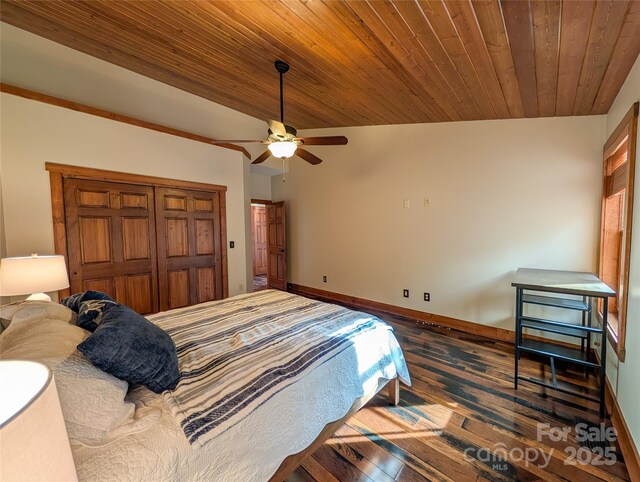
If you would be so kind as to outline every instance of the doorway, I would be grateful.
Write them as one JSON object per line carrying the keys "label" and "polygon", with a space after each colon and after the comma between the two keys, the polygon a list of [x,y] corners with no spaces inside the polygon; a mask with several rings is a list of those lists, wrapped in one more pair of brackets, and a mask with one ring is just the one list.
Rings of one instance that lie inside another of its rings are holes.
{"label": "doorway", "polygon": [[253,240],[253,291],[260,291],[268,288],[267,274],[268,270],[267,226],[267,208],[266,203],[256,202],[252,202],[251,207],[252,238]]}
{"label": "doorway", "polygon": [[251,199],[251,216],[253,251],[253,291],[269,289],[287,290],[286,265],[287,252],[286,237],[285,206],[284,201],[276,202]]}

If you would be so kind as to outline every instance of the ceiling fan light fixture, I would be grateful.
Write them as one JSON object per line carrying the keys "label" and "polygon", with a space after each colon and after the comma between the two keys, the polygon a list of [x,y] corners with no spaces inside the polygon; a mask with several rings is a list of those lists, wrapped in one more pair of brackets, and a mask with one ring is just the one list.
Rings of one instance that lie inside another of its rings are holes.
{"label": "ceiling fan light fixture", "polygon": [[285,159],[293,156],[297,148],[297,144],[292,141],[284,141],[280,142],[273,142],[268,145],[268,148],[271,152],[274,157],[281,158]]}

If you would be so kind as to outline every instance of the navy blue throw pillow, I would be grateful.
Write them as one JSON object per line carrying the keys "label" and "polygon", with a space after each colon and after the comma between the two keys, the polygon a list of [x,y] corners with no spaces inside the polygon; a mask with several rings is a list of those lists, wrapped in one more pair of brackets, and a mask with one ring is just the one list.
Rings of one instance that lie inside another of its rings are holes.
{"label": "navy blue throw pillow", "polygon": [[102,321],[103,314],[110,308],[116,306],[121,306],[114,301],[94,299],[80,303],[76,324],[77,325],[93,333],[97,327]]}
{"label": "navy blue throw pillow", "polygon": [[101,300],[116,301],[106,294],[102,292],[98,291],[89,290],[84,292],[76,293],[60,300],[60,303],[69,308],[74,312],[78,313],[80,308],[81,303],[91,300]]}
{"label": "navy blue throw pillow", "polygon": [[108,304],[102,312],[101,321],[91,335],[76,347],[96,367],[118,378],[133,384],[142,384],[156,393],[174,389],[179,380],[178,361],[175,344],[168,334],[128,307],[116,304]]}

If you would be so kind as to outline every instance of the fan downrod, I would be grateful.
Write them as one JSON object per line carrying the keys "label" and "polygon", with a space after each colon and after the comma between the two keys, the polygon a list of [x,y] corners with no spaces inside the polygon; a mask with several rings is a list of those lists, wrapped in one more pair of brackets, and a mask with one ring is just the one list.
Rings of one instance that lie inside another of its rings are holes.
{"label": "fan downrod", "polygon": [[287,73],[290,68],[289,64],[281,60],[276,60],[274,64],[277,71],[281,74]]}

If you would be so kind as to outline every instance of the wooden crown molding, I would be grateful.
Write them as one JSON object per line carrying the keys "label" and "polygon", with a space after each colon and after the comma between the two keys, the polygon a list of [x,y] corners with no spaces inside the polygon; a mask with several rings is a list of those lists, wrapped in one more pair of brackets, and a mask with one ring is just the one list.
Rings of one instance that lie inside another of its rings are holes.
{"label": "wooden crown molding", "polygon": [[243,147],[232,144],[224,143],[218,144],[216,140],[208,137],[142,120],[79,103],[67,100],[4,83],[0,83],[0,91],[9,94],[40,102],[115,121],[151,130],[199,142],[240,152],[249,159],[251,159],[249,152]]}

